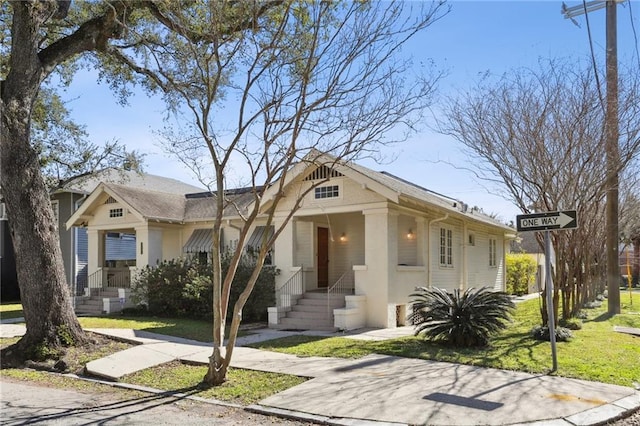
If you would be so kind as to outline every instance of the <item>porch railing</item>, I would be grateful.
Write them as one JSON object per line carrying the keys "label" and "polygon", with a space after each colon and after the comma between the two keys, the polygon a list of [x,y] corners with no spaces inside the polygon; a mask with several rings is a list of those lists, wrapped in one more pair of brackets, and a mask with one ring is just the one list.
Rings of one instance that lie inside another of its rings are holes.
{"label": "porch railing", "polygon": [[327,291],[327,313],[331,319],[331,304],[332,296],[337,295],[349,295],[354,294],[355,285],[354,284],[354,278],[352,268],[344,273],[342,275]]}
{"label": "porch railing", "polygon": [[123,270],[112,273],[107,273],[107,287],[112,288],[131,288],[131,272],[128,268],[127,270]]}
{"label": "porch railing", "polygon": [[91,274],[87,276],[85,285],[84,290],[82,295],[93,296],[98,296],[102,294],[103,288],[103,271],[100,267],[98,270]]}
{"label": "porch railing", "polygon": [[78,283],[79,296],[86,295],[84,296],[98,297],[102,296],[107,289],[120,288],[131,289],[131,282],[132,274],[135,274],[135,269],[130,269],[114,271],[110,271],[107,269],[99,268],[98,270],[86,277],[86,281]]}
{"label": "porch railing", "polygon": [[301,265],[298,270],[278,289],[276,291],[276,305],[279,309],[290,310],[294,299],[296,299],[304,293],[303,267]]}

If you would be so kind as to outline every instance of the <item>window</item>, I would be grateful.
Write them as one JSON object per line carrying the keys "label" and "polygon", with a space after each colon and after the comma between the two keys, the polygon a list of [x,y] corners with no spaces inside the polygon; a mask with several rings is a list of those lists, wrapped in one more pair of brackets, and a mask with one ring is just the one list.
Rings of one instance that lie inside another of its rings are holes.
{"label": "window", "polygon": [[124,215],[123,208],[115,208],[109,210],[109,216],[110,218],[123,217]]}
{"label": "window", "polygon": [[53,210],[54,217],[54,221],[56,225],[56,227],[58,226],[59,218],[59,204],[58,200],[54,200],[50,202]]}
{"label": "window", "polygon": [[198,263],[204,265],[208,264],[209,254],[208,252],[201,251],[197,253],[197,255]]}
{"label": "window", "polygon": [[440,228],[440,265],[442,266],[453,267],[453,230],[445,228]]}
{"label": "window", "polygon": [[497,265],[496,259],[497,259],[496,253],[497,241],[495,238],[490,238],[489,241],[489,266],[492,267],[496,267]]}
{"label": "window", "polygon": [[331,185],[329,186],[323,186],[315,188],[315,199],[335,198],[339,197],[339,185]]}

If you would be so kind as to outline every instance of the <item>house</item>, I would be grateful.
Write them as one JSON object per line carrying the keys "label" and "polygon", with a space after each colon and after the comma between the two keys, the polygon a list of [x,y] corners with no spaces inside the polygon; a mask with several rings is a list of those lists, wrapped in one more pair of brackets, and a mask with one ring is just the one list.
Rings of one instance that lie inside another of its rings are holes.
{"label": "house", "polygon": [[4,201],[0,195],[0,300],[5,302],[10,301],[16,301],[20,300],[20,290],[18,284],[15,257],[8,219],[6,212]]}
{"label": "house", "polygon": [[[182,194],[199,191],[203,189],[173,179],[134,171],[108,168],[86,176],[77,177],[70,180],[60,187],[51,192],[50,196],[53,210],[57,223],[64,266],[68,282],[72,290],[72,295],[83,294],[87,285],[88,273],[88,241],[86,228],[78,227],[66,228],[65,223],[102,181],[122,184],[132,188],[161,189],[164,193]],[[115,229],[105,235],[105,264],[114,266],[129,262],[135,258],[135,239],[129,234]],[[82,312],[85,307],[81,304],[76,306],[76,310]]]}
{"label": "house", "polygon": [[[283,227],[273,249],[272,262],[281,272],[276,278],[276,306],[269,309],[269,326],[279,328],[311,328],[350,329],[362,327],[392,327],[405,324],[410,296],[416,286],[432,285],[452,290],[483,286],[503,290],[505,286],[505,254],[514,235],[513,229],[457,200],[436,193],[387,173],[375,171],[353,163],[341,163],[326,155],[309,162],[300,162],[287,174],[283,185],[284,197],[275,208],[273,229],[267,229],[261,216],[250,231],[249,246],[267,232]],[[88,273],[103,287],[105,275],[126,288],[126,284],[115,276],[128,277],[132,272],[108,265],[105,258],[104,241],[109,232],[118,232],[133,235],[136,243],[135,267],[139,268],[182,256],[205,256],[212,250],[211,227],[215,216],[214,194],[198,193],[181,195],[111,183],[101,183],[67,222],[67,227],[86,227],[89,244]],[[237,246],[239,229],[243,222],[237,210],[230,207],[223,213],[222,246],[233,248]],[[227,191],[227,196],[234,200],[233,205],[242,209],[255,202],[250,188]],[[260,207],[263,213],[273,208],[271,201],[278,184],[267,189]],[[290,221],[286,220],[299,194],[311,188]]]}

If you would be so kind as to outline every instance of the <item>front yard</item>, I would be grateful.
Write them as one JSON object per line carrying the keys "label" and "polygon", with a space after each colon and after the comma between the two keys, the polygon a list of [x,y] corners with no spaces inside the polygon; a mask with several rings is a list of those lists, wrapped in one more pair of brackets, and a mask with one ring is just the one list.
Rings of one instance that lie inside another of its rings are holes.
{"label": "front yard", "polygon": [[[417,336],[381,341],[364,341],[341,337],[296,336],[263,342],[251,345],[256,348],[305,356],[318,356],[356,358],[373,353],[434,360],[539,373],[547,373],[551,365],[550,343],[532,339],[529,334],[531,328],[540,323],[539,300],[534,299],[518,304],[513,320],[503,333],[492,339],[489,347],[481,349],[457,349],[427,342]],[[558,375],[626,386],[637,386],[640,381],[640,338],[612,331],[615,325],[640,328],[640,292],[635,291],[632,303],[627,291],[622,294],[622,313],[610,319],[606,313],[606,300],[600,308],[586,310],[588,316],[581,330],[573,331],[574,338],[569,342],[558,343]],[[198,385],[206,370],[204,366],[189,366],[174,362],[125,377],[126,382],[172,391],[181,390],[199,396],[248,404],[297,384],[304,380],[296,377],[234,369],[230,371],[228,381],[222,386],[211,390],[200,389]],[[211,323],[206,321],[152,317],[111,317],[84,317],[79,319],[84,328],[132,328],[202,341],[211,341]],[[60,381],[43,373],[15,370],[2,370],[1,375],[25,380]],[[2,307],[1,315],[5,319],[5,312],[19,312],[19,305],[8,308]],[[16,340],[0,339],[0,345],[5,346]]]}
{"label": "front yard", "polygon": [[[353,358],[361,357],[373,353],[460,363],[472,365],[540,373],[548,372],[552,364],[550,343],[532,339],[529,334],[531,328],[540,323],[539,300],[533,299],[518,304],[513,321],[503,333],[491,341],[490,347],[482,349],[460,349],[429,343],[418,337],[412,337],[383,341],[365,341],[339,337],[327,338],[301,335],[254,344],[252,347],[304,356],[327,356]],[[627,291],[622,294],[622,313],[610,319],[606,314],[606,300],[600,308],[586,310],[588,317],[581,330],[573,331],[573,339],[569,342],[559,342],[557,346],[558,362],[558,375],[626,386],[640,385],[640,338],[612,331],[615,325],[640,328],[640,292],[635,291],[632,305]]]}

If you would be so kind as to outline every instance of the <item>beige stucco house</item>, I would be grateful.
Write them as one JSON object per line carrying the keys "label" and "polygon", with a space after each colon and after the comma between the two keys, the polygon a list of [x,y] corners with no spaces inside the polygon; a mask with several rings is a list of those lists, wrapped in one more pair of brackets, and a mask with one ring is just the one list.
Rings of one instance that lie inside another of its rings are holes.
{"label": "beige stucco house", "polygon": [[[488,286],[501,291],[505,286],[505,253],[514,234],[513,229],[460,202],[383,172],[377,172],[353,163],[337,163],[330,156],[321,156],[313,163],[301,163],[288,173],[283,187],[285,196],[275,209],[273,229],[284,227],[273,248],[271,263],[281,271],[276,280],[276,306],[269,309],[270,327],[352,329],[362,327],[394,327],[405,323],[410,295],[416,286],[430,285],[449,289]],[[204,193],[180,195],[104,183],[99,185],[67,222],[67,227],[86,226],[89,243],[89,274],[105,280],[104,239],[106,233],[115,231],[136,235],[136,264],[109,271],[112,281],[116,275],[131,276],[131,270],[181,256],[205,256],[211,247],[210,231],[215,211],[211,194]],[[224,211],[222,245],[233,249],[236,245],[242,220],[235,209]],[[234,205],[242,208],[253,202],[250,189],[231,190],[227,195],[235,200]],[[249,234],[248,245],[260,240],[264,232],[274,232],[258,220]],[[285,221],[299,195],[310,188],[291,220]],[[261,211],[271,210],[269,191],[275,190],[276,184],[266,192]]]}

